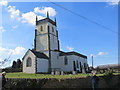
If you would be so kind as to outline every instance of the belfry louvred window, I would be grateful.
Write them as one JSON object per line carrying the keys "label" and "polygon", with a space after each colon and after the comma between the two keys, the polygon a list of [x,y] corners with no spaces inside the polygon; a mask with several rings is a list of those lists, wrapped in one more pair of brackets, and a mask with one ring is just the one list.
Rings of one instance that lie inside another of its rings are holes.
{"label": "belfry louvred window", "polygon": [[43,26],[42,27],[41,25],[40,30],[43,31]]}

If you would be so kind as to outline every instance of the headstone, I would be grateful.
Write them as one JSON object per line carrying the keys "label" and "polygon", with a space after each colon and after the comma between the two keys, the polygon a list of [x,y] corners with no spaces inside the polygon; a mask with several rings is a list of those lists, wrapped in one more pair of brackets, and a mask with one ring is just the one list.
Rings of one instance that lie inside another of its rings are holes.
{"label": "headstone", "polygon": [[55,75],[60,75],[60,72],[59,71],[55,71]]}
{"label": "headstone", "polygon": [[76,74],[76,71],[72,71],[72,74]]}
{"label": "headstone", "polygon": [[61,75],[65,74],[63,73],[65,72],[61,71]]}
{"label": "headstone", "polygon": [[54,75],[54,72],[52,70],[51,75]]}
{"label": "headstone", "polygon": [[58,75],[58,71],[55,71],[55,75]]}
{"label": "headstone", "polygon": [[86,72],[84,68],[82,68],[82,73],[85,74]]}

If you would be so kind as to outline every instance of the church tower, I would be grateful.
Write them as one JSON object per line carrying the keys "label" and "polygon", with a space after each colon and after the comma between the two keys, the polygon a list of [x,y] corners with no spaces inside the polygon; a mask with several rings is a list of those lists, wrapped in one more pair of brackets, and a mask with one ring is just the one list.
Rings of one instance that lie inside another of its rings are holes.
{"label": "church tower", "polygon": [[56,23],[56,18],[55,21],[54,21],[49,18],[49,14],[47,11],[47,17],[45,19],[39,20],[38,20],[36,15],[36,26],[35,33],[34,48],[35,50],[41,52],[45,54],[49,57],[49,68],[51,68],[51,53],[56,50],[60,51],[59,50],[59,46],[58,33],[56,26],[57,26]]}

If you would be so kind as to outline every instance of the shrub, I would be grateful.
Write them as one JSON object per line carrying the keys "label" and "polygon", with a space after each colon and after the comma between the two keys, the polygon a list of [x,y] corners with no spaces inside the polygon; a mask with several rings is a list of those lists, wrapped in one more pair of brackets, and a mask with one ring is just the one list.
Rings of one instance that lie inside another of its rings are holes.
{"label": "shrub", "polygon": [[106,71],[103,77],[103,78],[107,84],[110,89],[112,87],[110,83],[111,83],[113,76],[113,71],[109,69],[109,70]]}
{"label": "shrub", "polygon": [[108,77],[112,77],[113,75],[113,71],[110,69],[106,71],[104,75],[104,76]]}
{"label": "shrub", "polygon": [[16,78],[11,78],[13,79],[7,79],[7,82],[5,87],[10,89],[23,88],[40,88],[49,80],[47,79],[34,79],[20,78],[22,79],[18,78],[20,79]]}

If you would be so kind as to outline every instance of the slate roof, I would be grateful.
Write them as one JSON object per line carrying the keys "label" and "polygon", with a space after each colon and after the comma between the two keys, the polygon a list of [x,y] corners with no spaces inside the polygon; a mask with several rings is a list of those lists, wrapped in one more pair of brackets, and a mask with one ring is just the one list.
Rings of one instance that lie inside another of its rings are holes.
{"label": "slate roof", "polygon": [[49,18],[45,18],[45,19],[40,20],[36,22],[36,25],[44,23],[49,22],[56,26],[56,22],[55,22]]}
{"label": "slate roof", "polygon": [[31,50],[31,51],[37,58],[41,58],[48,59],[48,56],[41,52],[38,52],[34,50]]}
{"label": "slate roof", "polygon": [[120,68],[120,64],[109,64],[107,65],[101,65],[96,67],[97,70],[97,68],[102,69],[108,69],[109,68],[116,69]]}
{"label": "slate roof", "polygon": [[59,55],[61,56],[68,55],[76,55],[87,59],[87,56],[81,54],[73,51],[74,52],[63,52],[61,50]]}

